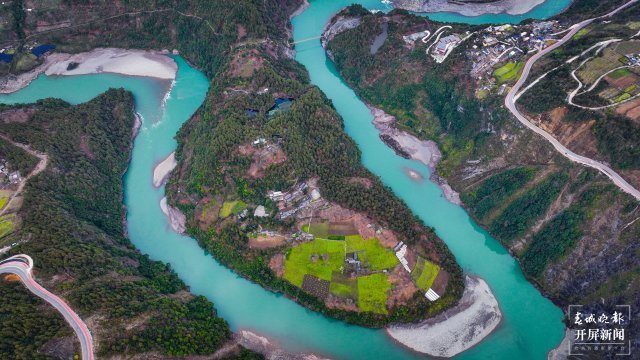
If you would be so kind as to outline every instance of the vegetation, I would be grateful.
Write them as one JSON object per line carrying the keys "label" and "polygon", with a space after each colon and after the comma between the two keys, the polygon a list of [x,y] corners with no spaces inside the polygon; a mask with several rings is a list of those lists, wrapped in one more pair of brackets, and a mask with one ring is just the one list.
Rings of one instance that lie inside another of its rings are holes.
{"label": "vegetation", "polygon": [[[167,265],[153,261],[137,252],[124,234],[122,198],[123,194],[122,176],[126,168],[132,143],[133,101],[131,95],[123,90],[111,90],[84,105],[72,106],[59,100],[47,99],[28,106],[36,111],[27,122],[0,124],[0,133],[5,134],[14,141],[27,144],[49,156],[50,163],[46,169],[27,183],[22,207],[18,214],[23,219],[21,227],[9,236],[14,241],[23,240],[7,254],[26,253],[34,258],[38,278],[46,281],[53,292],[61,293],[83,319],[98,313],[103,320],[100,324],[101,330],[108,334],[100,343],[100,357],[115,354],[133,354],[151,351],[169,355],[210,354],[231,336],[225,321],[217,317],[211,303],[191,296],[177,297],[177,293],[185,291],[186,287]],[[9,334],[9,345],[0,347],[0,358],[32,357],[49,338],[69,335],[70,331],[53,308],[42,306],[34,296],[15,290],[16,284],[0,283],[0,290],[4,295],[0,310],[3,315],[3,330],[20,334],[24,341],[33,340],[31,345],[20,347],[22,341]],[[78,146],[82,137],[86,138],[94,152],[90,158]],[[133,318],[140,319],[140,325],[127,328]],[[34,318],[26,313],[37,314]]]}
{"label": "vegetation", "polygon": [[499,205],[508,197],[520,189],[533,178],[536,172],[535,168],[527,167],[519,167],[502,172],[491,177],[486,180],[474,191],[464,193],[461,198],[468,207],[471,213],[478,219],[483,219],[488,213]]}
{"label": "vegetation", "polygon": [[564,256],[575,244],[583,235],[582,224],[589,216],[590,210],[598,198],[602,196],[602,189],[594,188],[590,188],[582,194],[579,201],[555,217],[549,222],[538,232],[533,237],[531,242],[522,256],[523,267],[526,273],[533,277],[539,277],[542,273],[548,263]]}
{"label": "vegetation", "polygon": [[[401,37],[425,29],[433,31],[443,25],[397,10],[386,16],[356,11],[356,15],[362,17],[361,25],[341,33],[328,43],[336,67],[342,77],[365,102],[396,117],[395,126],[420,138],[434,140],[444,154],[437,171],[457,191],[473,216],[518,256],[525,272],[539,281],[548,295],[558,304],[614,302],[626,299],[636,304],[640,286],[631,280],[637,272],[637,254],[629,253],[629,246],[638,235],[638,221],[625,229],[624,225],[638,217],[637,201],[610,186],[607,177],[568,162],[541,138],[520,125],[504,108],[504,94],[498,95],[498,88],[480,88],[480,83],[470,75],[474,60],[470,43],[463,43],[440,65],[424,54],[427,46],[418,41],[412,46],[407,46]],[[619,13],[609,22],[595,22],[567,45],[557,49],[537,63],[530,77],[530,81],[555,68],[521,97],[517,103],[533,117],[565,134],[578,134],[595,120],[591,130],[597,141],[599,155],[617,168],[635,169],[637,165],[638,128],[612,111],[593,111],[566,106],[566,96],[577,84],[570,73],[585,57],[569,65],[565,62],[601,41],[615,38],[627,39],[638,32],[636,23],[638,4]],[[578,0],[558,19],[564,24],[603,14],[622,4],[625,0],[609,2]],[[389,35],[383,50],[371,56],[369,48],[382,21],[389,23]],[[591,133],[585,132],[571,140],[577,151],[594,151]],[[457,34],[476,30],[463,25],[451,24]],[[581,201],[590,192],[597,194],[593,203]],[[605,64],[619,66],[620,54]],[[508,65],[496,75],[504,75],[514,65]],[[632,172],[625,172],[631,181],[637,181]],[[354,5],[342,13],[358,10]],[[556,120],[566,112],[560,124]],[[601,88],[592,90],[596,97]],[[553,272],[543,270],[553,265]],[[557,236],[562,230],[567,237]]]}
{"label": "vegetation", "polygon": [[[9,199],[9,197],[4,196],[0,195],[0,210],[4,208],[4,207],[7,203]],[[0,193],[1,195],[1,191]]]}
{"label": "vegetation", "polygon": [[396,266],[399,262],[395,256],[394,252],[382,246],[376,238],[365,240],[359,235],[346,236],[346,252],[357,252],[359,258],[365,267],[371,268],[369,270],[376,271],[386,269],[390,269]]}
{"label": "vegetation", "polygon": [[[4,159],[8,164],[9,171],[19,171],[22,176],[29,174],[38,162],[38,159],[20,148],[13,145],[0,137],[0,159]],[[0,104],[0,115],[7,106]]]}
{"label": "vegetation", "polygon": [[[0,305],[0,316],[3,325],[0,329],[0,355],[5,359],[34,359],[38,360],[51,359],[52,357],[39,351],[51,339],[58,339],[73,336],[73,332],[66,324],[62,316],[41,299],[30,292],[19,281],[1,281],[0,286],[0,297],[3,301]],[[79,344],[74,346],[79,352]]]}
{"label": "vegetation", "polygon": [[418,257],[416,267],[412,270],[411,276],[414,281],[419,288],[425,291],[430,289],[438,274],[440,269],[437,265],[421,257]]}
{"label": "vegetation", "polygon": [[609,156],[614,166],[623,169],[636,169],[640,168],[640,128],[633,121],[626,117],[618,115],[609,115],[607,119],[603,119],[595,124],[593,130],[594,134],[598,140],[598,149]]}
{"label": "vegetation", "polygon": [[[451,274],[447,294],[436,304],[422,298],[412,299],[409,304],[390,309],[388,313],[357,312],[328,308],[322,300],[301,289],[305,274],[330,282],[329,292],[348,294],[349,298],[360,298],[360,291],[353,291],[353,284],[340,278],[340,267],[344,265],[346,235],[328,223],[303,224],[302,229],[316,235],[317,239],[285,251],[284,276],[280,278],[270,266],[270,259],[284,252],[282,248],[260,249],[248,247],[248,235],[260,227],[284,233],[295,232],[298,225],[292,220],[279,220],[277,216],[230,221],[219,219],[209,224],[189,221],[188,230],[216,259],[251,280],[275,291],[282,292],[306,306],[329,316],[368,326],[382,326],[392,321],[414,321],[452,305],[462,293],[463,283],[460,269],[443,242],[412,213],[381,181],[362,166],[358,149],[344,131],[342,120],[326,97],[315,87],[308,84],[307,74],[299,64],[286,60],[274,61],[271,55],[275,50],[264,44],[257,44],[236,49],[228,58],[230,70],[217,76],[213,81],[204,107],[178,134],[178,148],[176,155],[180,162],[180,171],[176,171],[167,188],[169,199],[185,213],[188,219],[197,219],[203,202],[221,195],[227,199],[238,199],[250,207],[262,205],[272,214],[277,214],[277,206],[265,196],[269,190],[286,191],[302,181],[316,178],[324,199],[348,209],[366,214],[378,224],[394,232],[407,243],[419,245],[425,253],[439,253],[439,264]],[[260,137],[278,145],[286,155],[286,162],[269,166],[261,177],[246,176],[252,160],[239,154],[238,148]],[[287,110],[268,117],[268,111],[277,97],[295,98]],[[393,260],[388,252],[378,251],[372,259],[374,266],[388,267]],[[252,74],[234,67],[240,60],[245,61],[249,56],[255,65]],[[370,187],[349,180],[353,177],[366,178]],[[269,93],[260,93],[263,88],[269,88]],[[254,109],[250,116],[245,109]],[[362,242],[368,246],[370,239]]]}
{"label": "vegetation", "polygon": [[515,62],[511,61],[494,71],[494,75],[497,79],[499,84],[507,82],[519,76],[524,67],[524,62]]}
{"label": "vegetation", "polygon": [[339,271],[344,264],[345,252],[344,242],[339,241],[328,240],[322,239],[316,239],[310,242],[301,244],[290,249],[285,262],[285,271],[284,278],[296,286],[301,287],[303,280],[305,274],[313,275],[323,280],[331,281],[333,271]]}
{"label": "vegetation", "polygon": [[320,223],[315,223],[308,225],[304,225],[302,229],[306,232],[312,234],[316,237],[322,238],[326,238],[325,239],[329,237],[329,223],[327,222],[324,222]]}
{"label": "vegetation", "polygon": [[0,238],[2,238],[7,235],[13,232],[14,229],[15,215],[11,214],[9,215],[5,215],[1,217],[0,218]]}
{"label": "vegetation", "polygon": [[550,175],[537,186],[526,192],[521,196],[512,202],[492,223],[490,229],[498,238],[506,242],[510,242],[523,233],[541,216],[542,216],[551,204],[557,197],[568,178],[567,174],[561,172],[557,172]]}
{"label": "vegetation", "polygon": [[[74,27],[37,35],[37,41],[55,43],[59,51],[76,52],[98,47],[159,48],[176,49],[212,79],[206,103],[178,134],[177,157],[181,166],[167,186],[169,201],[185,212],[190,220],[187,230],[218,260],[251,280],[276,291],[284,293],[312,309],[330,316],[369,326],[381,326],[393,321],[417,320],[455,304],[463,289],[462,273],[454,258],[432,229],[425,227],[393,193],[361,165],[359,150],[344,131],[342,121],[329,101],[316,87],[310,86],[305,69],[285,56],[288,16],[300,1],[228,1],[182,0],[160,3],[143,0],[123,3],[116,7],[111,4],[80,4],[65,2],[43,14],[43,19],[55,23],[68,19]],[[409,243],[420,244],[426,253],[437,254],[441,266],[451,273],[447,294],[434,304],[421,297],[407,306],[400,306],[387,313],[356,313],[328,308],[318,299],[276,275],[269,267],[269,260],[276,250],[255,250],[248,247],[247,235],[262,226],[291,230],[294,224],[271,217],[264,219],[249,218],[244,224],[218,219],[210,226],[201,227],[195,221],[195,212],[200,200],[221,195],[253,205],[264,205],[268,210],[278,211],[264,196],[269,189],[285,190],[296,182],[317,177],[325,199],[347,208],[365,213],[378,223],[395,232]],[[72,190],[53,182],[47,189],[56,204],[40,202],[38,206],[51,207],[60,218],[70,211],[86,225],[101,229],[117,244],[133,251],[122,236],[122,214],[103,211],[121,203],[114,195],[120,190],[116,185],[95,191],[92,187],[98,174],[78,171],[89,184],[71,182]],[[150,281],[138,286],[96,281],[90,284],[83,280],[94,276],[73,273],[73,280],[87,284],[83,292],[69,296],[82,311],[106,309],[105,313],[131,317],[141,315],[141,308],[158,309],[162,305],[159,299],[145,292],[146,286],[176,289],[175,281]],[[266,169],[264,177],[255,179],[244,176],[251,160],[238,154],[236,148],[258,136],[278,142],[287,156],[287,162]],[[153,346],[162,353],[182,354],[191,344],[186,335],[148,334],[155,337],[155,343],[117,341],[100,346],[106,354],[123,350],[118,343],[126,343],[126,352],[146,351]],[[48,251],[57,254],[63,253],[58,246],[75,246],[81,251],[94,252],[93,260],[78,256],[80,262],[93,263],[108,252],[76,244],[81,241],[75,238],[58,244]],[[284,94],[295,99],[290,108],[269,118],[265,115],[273,103],[275,94]],[[252,71],[234,71],[234,60],[247,55],[251,57]],[[121,151],[101,170],[116,169],[126,162],[127,151]],[[40,266],[50,275],[64,271],[64,266],[53,261]],[[348,180],[353,175],[371,180],[372,186],[365,188]],[[144,335],[112,328],[110,333],[122,334],[122,338],[138,338]],[[89,162],[83,154],[73,153],[64,156],[82,164]],[[93,270],[97,276],[110,267],[98,262]],[[128,299],[142,299],[127,306],[119,305],[124,293]],[[115,263],[113,270],[136,276],[139,272],[127,268],[120,270]],[[258,115],[249,118],[245,109],[258,109]],[[173,322],[176,317],[155,315],[162,321]],[[182,339],[184,344],[164,344],[169,339]],[[244,89],[248,94],[230,92],[229,88]],[[26,23],[25,27],[32,31],[37,24]],[[258,94],[258,89],[270,88],[267,94]],[[64,189],[56,194],[52,190],[54,185]],[[89,204],[89,194],[100,198]],[[179,333],[182,326],[176,324],[172,328]],[[123,139],[128,139],[127,134],[113,134]],[[200,346],[191,352],[208,351]],[[70,225],[56,218],[61,227]],[[156,307],[147,306],[153,299]],[[255,39],[270,39],[266,43]],[[73,130],[67,136],[78,135]],[[101,143],[91,148],[101,149]]]}
{"label": "vegetation", "polygon": [[363,311],[385,314],[387,313],[386,303],[387,301],[387,293],[391,286],[386,275],[387,274],[374,274],[366,276],[359,277],[357,281],[358,287],[358,306]]}
{"label": "vegetation", "polygon": [[221,218],[225,218],[231,215],[236,215],[243,211],[243,210],[247,208],[245,203],[241,201],[225,201],[223,204],[222,208],[220,210],[220,214],[219,214]]}

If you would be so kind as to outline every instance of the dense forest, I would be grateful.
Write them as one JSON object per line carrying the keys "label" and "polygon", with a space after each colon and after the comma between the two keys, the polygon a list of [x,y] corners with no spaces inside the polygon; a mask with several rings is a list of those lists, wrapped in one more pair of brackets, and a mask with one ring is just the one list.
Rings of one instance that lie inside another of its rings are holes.
{"label": "dense forest", "polygon": [[[393,11],[388,14],[365,14],[355,4],[333,18],[356,16],[361,18],[360,25],[337,34],[327,45],[327,51],[345,81],[368,103],[396,117],[395,126],[422,139],[435,140],[444,155],[437,170],[460,195],[471,216],[519,258],[525,274],[559,305],[604,301],[608,304],[623,302],[636,303],[640,284],[631,278],[637,273],[637,242],[628,241],[640,231],[637,202],[613,186],[603,175],[568,162],[539,137],[523,128],[503,107],[504,99],[495,86],[483,98],[476,95],[477,80],[471,76],[473,60],[471,45],[463,42],[441,65],[425,54],[426,45],[417,40],[413,45],[405,43],[402,36],[425,30],[433,31],[442,25],[402,11]],[[597,120],[593,133],[599,149],[610,157],[615,166],[631,169],[637,161],[638,133],[628,119],[606,113],[606,121]],[[561,105],[573,83],[561,77],[571,72],[562,66],[534,86],[535,94],[529,92],[519,100],[524,108],[535,113],[547,111]],[[563,48],[549,55],[534,70],[533,79],[590,47],[596,40],[576,39],[576,46]],[[376,54],[370,54],[370,47],[383,22],[388,24],[388,38]],[[576,1],[570,11],[580,12],[579,7],[585,6],[595,13],[612,4],[602,2]],[[593,115],[571,108],[566,115],[567,121],[578,123],[593,119]],[[628,28],[606,23],[613,35],[628,36]],[[451,32],[460,34],[473,29],[463,25],[452,24]],[[634,9],[619,13],[616,19],[631,20]],[[596,28],[593,33],[604,36],[606,30]],[[610,126],[613,118],[619,126]],[[621,285],[625,278],[630,286]]]}
{"label": "dense forest", "polygon": [[31,155],[24,150],[11,144],[0,137],[0,158],[7,162],[9,171],[19,171],[22,176],[28,175],[38,162],[37,158]]}
{"label": "dense forest", "polygon": [[[133,97],[123,90],[111,90],[84,105],[72,106],[60,100],[46,99],[29,106],[35,111],[26,123],[6,123],[0,125],[0,132],[17,142],[27,144],[49,156],[50,163],[46,169],[27,183],[22,207],[18,214],[22,219],[22,227],[11,236],[20,243],[7,254],[27,253],[35,260],[35,277],[52,291],[63,296],[82,318],[99,317],[91,328],[95,338],[101,339],[98,355],[133,354],[153,351],[169,355],[210,354],[231,337],[227,322],[217,316],[212,304],[203,298],[185,295],[186,287],[167,265],[152,260],[138,252],[124,235],[124,220],[122,175],[126,169],[132,144],[133,114]],[[33,358],[51,338],[75,337],[55,310],[15,284],[2,282],[0,286],[3,300],[0,310],[2,325],[1,358]],[[137,326],[129,326],[133,318],[141,323]],[[0,114],[12,108],[3,104]],[[26,334],[17,340],[15,334]]]}

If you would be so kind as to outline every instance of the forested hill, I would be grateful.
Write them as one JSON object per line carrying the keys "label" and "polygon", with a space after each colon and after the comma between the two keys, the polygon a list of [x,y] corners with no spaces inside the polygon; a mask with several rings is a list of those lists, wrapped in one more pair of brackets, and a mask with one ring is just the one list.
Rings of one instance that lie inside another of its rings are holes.
{"label": "forested hill", "polygon": [[[35,261],[35,276],[46,288],[62,296],[89,325],[100,357],[116,354],[132,354],[152,352],[170,355],[207,354],[214,352],[231,334],[226,321],[217,317],[212,304],[204,298],[190,295],[181,280],[165,265],[140,254],[124,235],[124,220],[122,176],[126,170],[132,142],[132,129],[134,124],[132,96],[123,90],[111,90],[85,104],[72,106],[60,100],[46,99],[25,107],[28,120],[23,123],[0,123],[0,132],[16,142],[28,145],[50,157],[47,168],[27,182],[23,203],[18,215],[23,225],[6,241],[19,243],[10,253],[28,253]],[[19,283],[4,282],[0,283],[0,316],[2,323],[0,342],[0,357],[4,359],[70,358],[79,353],[77,340],[57,311],[33,296]],[[13,107],[2,105],[0,109],[0,118]]]}

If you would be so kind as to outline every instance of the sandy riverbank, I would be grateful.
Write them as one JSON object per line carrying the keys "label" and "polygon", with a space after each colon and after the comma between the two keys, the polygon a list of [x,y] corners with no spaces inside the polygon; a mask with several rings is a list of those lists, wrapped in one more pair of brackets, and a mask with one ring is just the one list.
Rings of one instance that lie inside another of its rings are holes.
{"label": "sandy riverbank", "polygon": [[162,186],[167,179],[172,170],[177,166],[177,162],[175,159],[175,152],[173,152],[155,167],[153,173],[153,184],[156,188]]}
{"label": "sandy riverbank", "polygon": [[239,345],[251,350],[263,354],[267,360],[328,360],[313,354],[299,353],[287,353],[277,344],[265,337],[248,330],[240,330],[234,334],[231,343],[227,344],[227,349],[220,349],[213,357],[214,359],[223,358],[231,354],[233,348]]}
{"label": "sandy riverbank", "polygon": [[179,210],[168,205],[166,197],[163,197],[160,202],[160,206],[162,211],[168,219],[170,225],[173,230],[178,233],[181,234],[185,233],[186,229],[186,216],[179,211]]}
{"label": "sandy riverbank", "polygon": [[418,352],[438,357],[452,357],[476,345],[493,331],[501,323],[502,317],[498,303],[486,282],[479,278],[466,275],[465,280],[465,291],[458,305],[433,318],[427,320],[417,325],[396,325],[388,328],[387,333],[398,342]]}
{"label": "sandy riverbank", "polygon": [[310,5],[311,4],[307,1],[309,0],[303,0],[303,2],[289,17],[290,22],[294,17],[295,17],[303,13]]}
{"label": "sandy riverbank", "polygon": [[442,155],[437,145],[434,141],[426,140],[421,140],[405,131],[398,129],[392,125],[396,122],[395,117],[386,113],[382,110],[368,105],[371,112],[374,117],[373,124],[380,132],[381,138],[401,156],[422,162],[430,169],[432,176],[429,178],[436,183],[443,191],[444,196],[451,202],[460,206],[461,202],[458,193],[453,190],[445,180],[437,175],[437,165],[440,160]]}
{"label": "sandy riverbank", "polygon": [[[76,54],[54,53],[46,56],[43,63],[31,71],[17,75],[9,75],[0,79],[0,93],[9,93],[14,92],[26,86],[41,74],[52,75],[76,75],[102,73],[113,73],[134,76],[150,77],[165,80],[174,80],[177,72],[177,65],[173,59],[167,56],[165,52],[154,51],[106,48],[99,48],[88,52]],[[71,70],[67,70],[70,63],[78,63],[77,67]]]}
{"label": "sandy riverbank", "polygon": [[511,15],[521,15],[526,13],[545,2],[545,0],[500,0],[489,3],[478,4],[470,3],[458,3],[447,0],[396,0],[392,2],[394,7],[400,8],[412,11],[421,12],[452,12],[471,17],[478,16],[485,14],[494,14],[505,13]]}

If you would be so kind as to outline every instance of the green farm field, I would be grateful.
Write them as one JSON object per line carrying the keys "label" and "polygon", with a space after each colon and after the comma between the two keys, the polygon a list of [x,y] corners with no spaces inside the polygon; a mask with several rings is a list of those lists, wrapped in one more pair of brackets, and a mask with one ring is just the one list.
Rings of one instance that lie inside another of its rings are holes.
{"label": "green farm field", "polygon": [[245,203],[241,201],[225,201],[221,209],[219,214],[221,218],[224,218],[234,214],[234,215],[239,213],[246,208],[246,203]]}
{"label": "green farm field", "polygon": [[337,241],[321,239],[316,239],[310,242],[301,244],[289,250],[285,262],[285,267],[284,278],[296,286],[301,287],[303,280],[305,274],[309,274],[328,281],[332,281],[332,272],[336,271],[340,271],[343,266],[345,255],[345,250],[344,241]]}
{"label": "green farm field", "polygon": [[0,238],[1,238],[9,234],[14,231],[15,225],[15,215],[11,214],[13,215],[6,215],[2,217],[0,217]]}
{"label": "green farm field", "polygon": [[436,265],[421,257],[419,257],[415,268],[411,274],[412,278],[417,286],[422,290],[427,291],[431,287],[437,276],[439,272],[440,268]]}
{"label": "green farm field", "polygon": [[387,274],[374,274],[358,278],[358,304],[361,311],[365,311],[383,314],[387,314],[386,302],[387,300],[387,293],[391,286],[386,275]]}
{"label": "green farm field", "polygon": [[370,270],[374,271],[393,268],[399,263],[394,253],[390,250],[382,246],[376,238],[365,240],[359,235],[346,236],[346,252],[357,252],[360,259],[365,265],[370,267]]}
{"label": "green farm field", "polygon": [[494,75],[499,83],[504,83],[509,81],[517,77],[521,72],[524,67],[524,63],[520,62],[508,62],[508,63],[499,68],[494,71]]}

